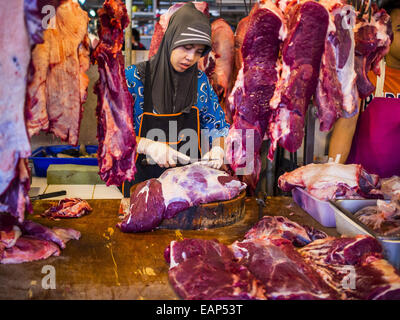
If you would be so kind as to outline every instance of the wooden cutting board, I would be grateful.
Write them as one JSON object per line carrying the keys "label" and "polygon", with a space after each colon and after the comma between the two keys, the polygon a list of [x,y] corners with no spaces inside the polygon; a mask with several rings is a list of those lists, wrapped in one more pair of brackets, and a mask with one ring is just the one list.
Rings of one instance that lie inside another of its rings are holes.
{"label": "wooden cutting board", "polygon": [[[247,192],[243,191],[238,196],[231,200],[214,202],[191,207],[185,210],[180,212],[172,218],[168,219],[164,219],[159,227],[163,229],[171,229],[194,230],[216,228],[231,225],[241,220],[244,216],[244,208],[246,193]],[[132,186],[130,192],[133,193],[137,186],[137,184]]]}

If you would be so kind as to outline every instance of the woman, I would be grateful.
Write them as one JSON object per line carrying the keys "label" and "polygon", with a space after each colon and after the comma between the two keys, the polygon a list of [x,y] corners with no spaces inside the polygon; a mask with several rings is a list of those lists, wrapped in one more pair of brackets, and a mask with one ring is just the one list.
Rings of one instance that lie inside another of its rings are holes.
{"label": "woman", "polygon": [[340,162],[361,164],[368,172],[378,174],[381,178],[385,178],[400,174],[400,3],[389,2],[384,8],[391,17],[394,36],[389,52],[381,62],[381,75],[377,78],[371,71],[368,76],[376,88],[375,94],[365,100],[361,108],[361,113],[357,122],[358,115],[352,118],[341,118],[336,122],[331,139],[329,153],[329,157],[335,159],[337,155],[341,155]]}
{"label": "woman", "polygon": [[[207,76],[197,68],[197,61],[211,49],[211,26],[208,18],[195,8],[189,1],[171,16],[168,27],[165,33],[157,53],[148,61],[131,66],[126,69],[126,76],[129,90],[134,98],[134,122],[137,138],[137,151],[138,155],[136,163],[137,171],[134,183],[138,183],[151,178],[158,178],[166,168],[182,164],[187,164],[191,161],[200,159],[209,160],[201,163],[218,169],[222,166],[224,154],[223,147],[223,137],[227,135],[230,126],[225,122],[225,115],[219,103],[216,95],[208,81]],[[211,146],[201,143],[200,130],[208,129]],[[129,192],[126,185],[123,192],[129,196]],[[190,134],[194,132],[196,137]],[[203,151],[210,148],[208,152]]]}

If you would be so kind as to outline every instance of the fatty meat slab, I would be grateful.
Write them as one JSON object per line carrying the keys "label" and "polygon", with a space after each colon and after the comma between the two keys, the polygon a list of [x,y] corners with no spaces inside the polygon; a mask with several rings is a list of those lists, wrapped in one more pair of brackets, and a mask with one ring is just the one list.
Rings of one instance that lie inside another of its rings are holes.
{"label": "fatty meat slab", "polygon": [[123,30],[129,25],[129,17],[124,3],[120,0],[106,0],[98,13],[100,18],[99,29],[100,41],[92,55],[92,59],[97,62],[100,76],[94,87],[94,91],[98,98],[96,111],[97,121],[97,135],[99,146],[97,154],[101,178],[107,186],[112,185],[120,186],[126,180],[133,181],[136,171],[135,163],[136,151],[136,138],[133,123],[133,114],[132,109],[133,99],[128,90],[125,75],[124,58],[121,52],[124,34]]}
{"label": "fatty meat slab", "polygon": [[130,204],[130,212],[123,217],[123,221],[116,225],[124,232],[132,232],[149,231],[155,228],[161,223],[163,219],[168,219],[173,217],[178,213],[190,207],[205,203],[228,200],[235,198],[246,188],[246,184],[231,176],[225,172],[194,163],[186,166],[168,169],[157,179],[150,179],[139,184],[131,195]]}
{"label": "fatty meat slab", "polygon": [[71,0],[67,0],[62,2],[56,11],[56,16],[54,20],[54,28],[48,28],[43,33],[43,43],[39,44],[33,49],[31,67],[33,72],[28,80],[27,98],[26,102],[27,126],[30,137],[37,134],[42,130],[53,133],[63,141],[67,141],[70,145],[78,145],[80,127],[83,111],[83,105],[86,101],[89,79],[86,73],[89,67],[90,60],[89,53],[89,43],[87,27],[89,19],[87,13]]}
{"label": "fatty meat slab", "polygon": [[380,181],[377,175],[367,173],[361,165],[351,164],[340,164],[332,162],[321,164],[310,164],[285,173],[278,178],[278,185],[283,191],[287,192],[297,187],[305,189],[310,194],[320,200],[331,200],[340,198],[344,199],[365,198],[383,198],[382,194],[380,190]]}

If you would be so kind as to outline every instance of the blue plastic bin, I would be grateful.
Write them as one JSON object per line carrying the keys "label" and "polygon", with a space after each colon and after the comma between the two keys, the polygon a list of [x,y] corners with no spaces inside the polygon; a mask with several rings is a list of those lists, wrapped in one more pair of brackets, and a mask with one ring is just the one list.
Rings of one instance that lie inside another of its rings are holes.
{"label": "blue plastic bin", "polygon": [[[62,151],[70,149],[74,149],[79,150],[79,146],[75,147],[70,145],[56,145],[54,146],[40,147],[35,150],[34,151],[29,159],[33,161],[33,163],[35,170],[36,176],[43,177],[47,177],[47,170],[50,164],[65,164],[88,165],[95,166],[99,164],[97,158],[63,158],[49,157],[45,157],[45,154],[56,154]],[[85,148],[87,153],[92,154],[97,152],[98,146],[92,145],[86,145]]]}

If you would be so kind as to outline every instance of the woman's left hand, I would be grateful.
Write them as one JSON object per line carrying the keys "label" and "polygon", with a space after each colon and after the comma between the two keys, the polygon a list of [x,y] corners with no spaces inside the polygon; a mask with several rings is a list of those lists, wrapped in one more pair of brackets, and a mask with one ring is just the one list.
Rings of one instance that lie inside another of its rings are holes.
{"label": "woman's left hand", "polygon": [[220,169],[224,163],[224,149],[219,146],[214,146],[213,148],[202,157],[202,161],[199,163],[215,169]]}

